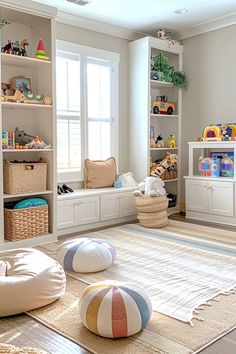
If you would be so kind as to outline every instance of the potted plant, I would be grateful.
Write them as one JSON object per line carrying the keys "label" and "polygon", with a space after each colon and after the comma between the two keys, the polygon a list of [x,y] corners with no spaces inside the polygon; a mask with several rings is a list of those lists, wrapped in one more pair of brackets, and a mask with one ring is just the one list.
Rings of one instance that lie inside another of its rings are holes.
{"label": "potted plant", "polygon": [[187,82],[186,77],[184,72],[176,71],[175,70],[172,74],[172,83],[179,88],[182,88],[186,86]]}
{"label": "potted plant", "polygon": [[172,80],[172,74],[174,70],[172,66],[169,65],[167,57],[162,54],[161,52],[152,59],[151,72],[151,79],[159,80],[162,81],[171,82]]}

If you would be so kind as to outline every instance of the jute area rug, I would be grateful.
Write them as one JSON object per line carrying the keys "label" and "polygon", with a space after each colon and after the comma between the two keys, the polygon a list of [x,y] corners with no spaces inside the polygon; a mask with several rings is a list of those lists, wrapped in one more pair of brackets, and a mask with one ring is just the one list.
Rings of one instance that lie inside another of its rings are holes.
{"label": "jute area rug", "polygon": [[15,347],[17,346],[1,343],[0,344],[0,354],[47,354],[46,352],[36,348],[28,347]]}
{"label": "jute area rug", "polygon": [[[102,338],[91,333],[83,326],[79,318],[77,306],[79,296],[88,283],[106,278],[106,274],[102,272],[84,277],[74,273],[67,276],[67,288],[65,296],[59,301],[49,306],[29,313],[32,317],[93,352],[101,354],[120,353],[124,354],[143,353],[175,354],[196,353],[232,329],[236,326],[236,295],[232,293],[228,295],[220,295],[213,301],[202,306],[197,317],[192,319],[193,327],[188,324],[154,311],[150,322],[145,330],[141,333],[126,339],[111,340]],[[231,256],[235,255],[235,233],[217,230],[211,228],[171,221],[169,226],[161,230],[155,235],[142,236],[138,233],[139,225],[132,225],[104,230],[86,236],[108,239],[112,234],[114,246],[122,237],[135,243],[133,236],[134,230],[136,230],[136,241],[147,239],[147,250],[150,249],[150,238],[153,245],[165,236],[166,240],[162,242],[168,242],[171,248],[176,243],[189,247],[196,248],[198,252],[209,252],[209,259],[227,254]],[[54,258],[58,243],[52,243],[39,248]],[[144,245],[142,262],[147,259]],[[127,273],[123,280],[128,280]]]}

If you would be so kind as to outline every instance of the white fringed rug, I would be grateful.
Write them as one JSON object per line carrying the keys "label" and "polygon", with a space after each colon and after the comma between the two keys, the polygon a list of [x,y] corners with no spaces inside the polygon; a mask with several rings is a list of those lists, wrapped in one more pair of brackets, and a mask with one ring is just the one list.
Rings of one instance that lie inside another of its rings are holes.
{"label": "white fringed rug", "polygon": [[[200,321],[193,317],[193,327],[185,322],[176,320],[177,316],[186,321],[192,317],[192,309],[200,303],[214,297],[216,293],[233,288],[235,281],[236,234],[232,232],[180,222],[170,221],[169,226],[159,230],[152,230],[144,229],[137,225],[128,225],[83,235],[87,237],[98,237],[106,239],[113,243],[117,249],[117,258],[114,265],[108,271],[87,275],[72,273],[67,276],[67,289],[63,298],[49,306],[29,312],[30,316],[57,332],[97,354],[190,354],[197,353],[236,327],[236,294],[224,295],[219,295],[211,306],[201,305],[202,310],[198,316],[205,321]],[[81,293],[90,282],[111,278],[138,282],[146,287],[150,294],[155,305],[155,310],[164,311],[174,317],[166,316],[157,311],[153,311],[152,317],[144,331],[132,337],[116,340],[108,339],[97,336],[86,329],[79,318],[78,307],[78,301]],[[61,241],[37,247],[42,251],[54,257],[59,244]],[[166,297],[171,307],[171,314],[167,307]],[[222,278],[222,274],[227,275],[227,279]],[[165,275],[160,274],[160,267]],[[158,298],[162,303],[158,303]]]}
{"label": "white fringed rug", "polygon": [[182,321],[192,324],[192,318],[197,316],[198,308],[220,294],[228,294],[234,291],[236,284],[236,251],[235,244],[227,242],[223,243],[216,242],[207,238],[197,238],[195,229],[195,238],[180,230],[172,232],[168,228],[158,229],[148,229],[135,224],[131,224],[82,235],[86,237],[101,238],[113,243],[117,251],[117,257],[115,263],[107,270],[102,272],[86,274],[68,273],[73,277],[89,284],[99,281],[109,279],[136,282],[144,287],[151,296],[154,310]]}

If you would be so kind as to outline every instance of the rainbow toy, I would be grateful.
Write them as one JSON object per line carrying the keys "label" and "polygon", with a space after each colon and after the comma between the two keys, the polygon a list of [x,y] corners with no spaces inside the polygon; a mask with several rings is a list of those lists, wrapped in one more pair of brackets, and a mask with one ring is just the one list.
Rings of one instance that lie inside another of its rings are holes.
{"label": "rainbow toy", "polygon": [[139,286],[133,283],[123,283],[109,280],[107,281],[101,282],[88,286],[81,295],[79,302],[80,317],[84,325],[92,332],[103,337],[112,338],[128,337],[137,333],[145,328],[152,314],[152,306],[149,296],[145,290]]}
{"label": "rainbow toy", "polygon": [[220,124],[211,125],[204,128],[203,133],[203,140],[208,141],[212,141],[210,140],[216,141],[220,140],[229,141],[234,141],[236,138],[236,123],[228,123],[222,124],[224,123]]}
{"label": "rainbow toy", "polygon": [[49,58],[50,57],[46,56],[44,45],[42,39],[40,39],[38,45],[37,50],[35,56],[35,58],[45,60],[49,60]]}

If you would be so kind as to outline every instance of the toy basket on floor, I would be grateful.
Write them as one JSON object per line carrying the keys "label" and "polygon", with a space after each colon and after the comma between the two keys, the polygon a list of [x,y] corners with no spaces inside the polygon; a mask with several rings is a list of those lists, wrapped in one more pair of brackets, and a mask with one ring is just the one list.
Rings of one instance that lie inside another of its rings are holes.
{"label": "toy basket on floor", "polygon": [[17,209],[4,209],[4,226],[5,238],[11,241],[15,241],[38,236],[44,235],[48,233],[48,205],[44,206],[40,206],[27,208]]}
{"label": "toy basket on floor", "polygon": [[167,210],[162,210],[162,211],[150,213],[146,213],[140,212],[138,214],[138,219],[141,225],[145,227],[152,228],[158,228],[163,227],[168,225],[168,221]]}
{"label": "toy basket on floor", "polygon": [[145,196],[135,197],[135,202],[138,212],[146,212],[144,213],[156,212],[164,210],[166,210],[168,206],[168,200],[165,194],[164,196],[155,196],[151,197],[149,196]]}

